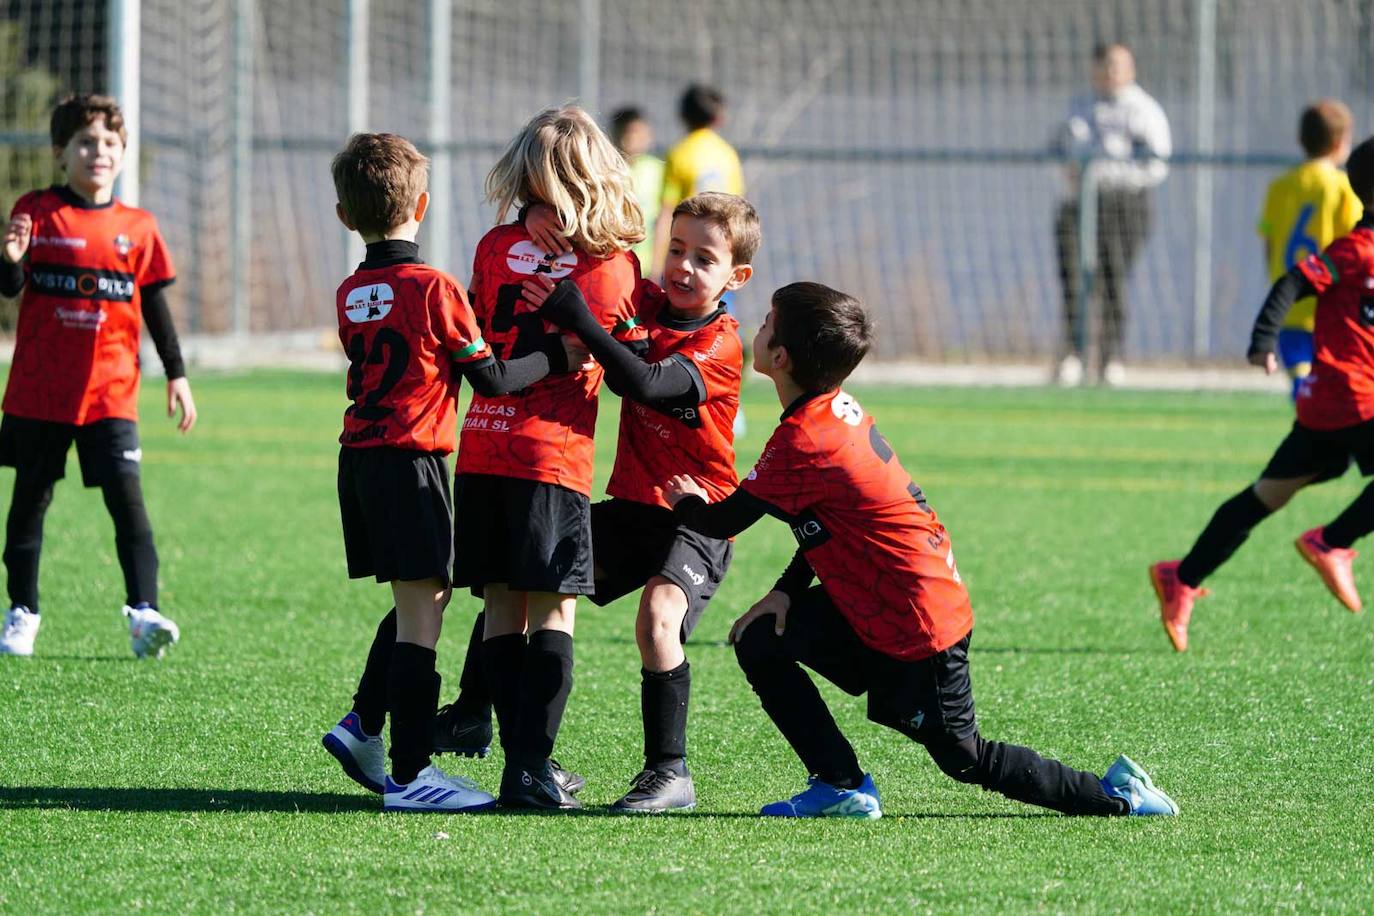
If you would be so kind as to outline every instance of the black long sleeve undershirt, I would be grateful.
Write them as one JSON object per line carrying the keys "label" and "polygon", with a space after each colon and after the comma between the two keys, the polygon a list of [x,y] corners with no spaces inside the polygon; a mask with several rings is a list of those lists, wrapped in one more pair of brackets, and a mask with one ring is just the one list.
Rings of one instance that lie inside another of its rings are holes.
{"label": "black long sleeve undershirt", "polygon": [[460,367],[463,376],[477,393],[486,397],[495,397],[521,390],[551,374],[558,374],[568,371],[566,356],[558,336],[552,335],[546,339],[542,349],[514,359],[502,360],[492,358]]}
{"label": "black long sleeve undershirt", "polygon": [[768,503],[742,489],[737,489],[724,499],[715,503],[709,503],[695,495],[686,496],[674,506],[674,518],[678,524],[713,538],[722,539],[735,537],[770,512],[771,508]]}
{"label": "black long sleeve undershirt", "polygon": [[1298,267],[1294,267],[1277,280],[1270,291],[1255,320],[1247,356],[1274,352],[1283,319],[1296,301],[1307,296],[1315,295],[1316,291],[1311,282]]}
{"label": "black long sleeve undershirt", "polygon": [[688,360],[674,357],[648,364],[636,353],[610,335],[592,315],[579,288],[569,280],[559,282],[539,311],[542,317],[576,334],[605,369],[605,383],[619,396],[643,403],[700,404],[705,398],[705,386],[700,374]]}
{"label": "black long sleeve undershirt", "polygon": [[795,600],[801,596],[811,585],[815,578],[814,570],[806,559],[802,551],[798,549],[786,569],[774,585],[772,590],[786,594],[790,599]]}
{"label": "black long sleeve undershirt", "polygon": [[13,263],[0,256],[0,295],[9,298],[13,298],[21,292],[26,279],[22,263]]}
{"label": "black long sleeve undershirt", "polygon": [[178,338],[164,291],[171,281],[167,281],[148,285],[141,288],[143,319],[162,364],[168,381],[186,377],[186,372]]}

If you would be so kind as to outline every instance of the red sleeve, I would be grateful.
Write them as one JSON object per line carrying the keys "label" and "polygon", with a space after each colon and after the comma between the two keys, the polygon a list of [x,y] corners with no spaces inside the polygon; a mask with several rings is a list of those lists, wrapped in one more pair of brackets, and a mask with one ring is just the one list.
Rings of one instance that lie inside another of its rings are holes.
{"label": "red sleeve", "polygon": [[1346,278],[1353,278],[1360,275],[1361,258],[1359,249],[1355,242],[1347,236],[1333,242],[1323,253],[1311,255],[1298,263],[1298,269],[1311,283],[1318,294],[1323,294]]}
{"label": "red sleeve", "polygon": [[583,293],[590,310],[602,326],[616,339],[622,342],[630,342],[645,339],[648,335],[637,315],[640,295],[638,274],[634,270],[635,262],[626,252],[598,264],[594,269],[573,278]]}
{"label": "red sleeve", "polygon": [[786,424],[774,432],[755,466],[740,484],[741,489],[790,515],[797,515],[810,504],[812,494],[818,490],[815,479],[816,466],[805,446],[804,435],[796,425]]}
{"label": "red sleeve", "polygon": [[456,363],[462,364],[482,361],[492,356],[492,351],[483,338],[472,309],[460,284],[444,276],[434,287],[431,298],[431,318],[435,332]]}
{"label": "red sleeve", "polygon": [[136,283],[141,287],[159,283],[165,284],[175,279],[176,275],[169,251],[153,217],[147,216],[146,234],[136,271]]}
{"label": "red sleeve", "polygon": [[22,213],[33,215],[37,208],[36,204],[42,192],[36,191],[31,191],[20,197],[15,203],[12,208],[10,216],[11,219]]}

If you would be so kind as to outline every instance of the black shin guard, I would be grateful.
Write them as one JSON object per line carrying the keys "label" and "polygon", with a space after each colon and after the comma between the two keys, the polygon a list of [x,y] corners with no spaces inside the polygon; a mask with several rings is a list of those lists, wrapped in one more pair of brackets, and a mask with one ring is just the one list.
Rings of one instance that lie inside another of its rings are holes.
{"label": "black shin guard", "polygon": [[512,752],[512,740],[515,734],[517,723],[520,685],[522,680],[527,644],[525,634],[518,633],[493,637],[482,644],[482,662],[481,667],[497,720],[500,743],[508,759]]}
{"label": "black shin guard", "polygon": [[394,606],[380,623],[369,651],[365,667],[353,699],[353,710],[358,714],[362,730],[368,735],[379,735],[385,723],[389,689],[389,672],[396,642],[397,612]]}
{"label": "black shin guard", "polygon": [[392,766],[392,780],[399,784],[406,784],[412,781],[420,771],[429,765],[431,747],[430,726],[437,710],[441,678],[435,670],[436,650],[405,642],[396,642],[388,672],[388,705],[391,717],[389,754]]}
{"label": "black shin guard", "polygon": [[1356,541],[1374,531],[1374,484],[1370,484],[1340,515],[1323,529],[1322,540],[1329,546],[1337,548],[1349,548]]}
{"label": "black shin guard", "polygon": [[569,634],[554,630],[538,630],[531,635],[525,653],[524,669],[520,684],[516,729],[508,748],[517,763],[528,766],[538,765],[552,754],[573,681],[573,637]]}
{"label": "black shin guard", "polygon": [[139,476],[121,475],[101,485],[105,504],[114,522],[116,550],[126,585],[126,599],[129,607],[145,602],[155,607],[157,603],[158,577],[158,558],[154,544],[152,528],[144,504]]}
{"label": "black shin guard", "polygon": [[1248,486],[1219,507],[1188,554],[1179,565],[1178,575],[1181,582],[1195,588],[1233,555],[1248,537],[1251,530],[1272,513],[1259,499],[1252,487]]}
{"label": "black shin guard", "polygon": [[691,681],[690,665],[686,660],[677,667],[667,672],[654,672],[642,669],[641,708],[644,737],[645,768],[680,772],[685,765],[686,749],[686,733]]}
{"label": "black shin guard", "polygon": [[6,541],[3,557],[8,574],[7,585],[11,604],[23,606],[35,613],[39,612],[38,575],[45,514],[53,498],[54,483],[50,481],[37,481],[17,475],[6,527]]}

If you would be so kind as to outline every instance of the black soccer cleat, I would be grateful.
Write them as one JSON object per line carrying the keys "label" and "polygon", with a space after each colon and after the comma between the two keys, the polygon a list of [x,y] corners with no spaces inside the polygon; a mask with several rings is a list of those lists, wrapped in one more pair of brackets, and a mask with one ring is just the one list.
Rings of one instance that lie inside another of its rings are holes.
{"label": "black soccer cleat", "polygon": [[486,758],[490,752],[493,734],[490,706],[485,707],[484,711],[474,712],[460,709],[456,702],[441,707],[432,722],[431,735],[434,754],[452,753],[465,757]]}
{"label": "black soccer cleat", "polygon": [[691,776],[684,766],[681,773],[644,769],[633,779],[631,790],[611,806],[612,811],[618,813],[660,813],[690,810],[695,807],[696,800],[694,786]]}
{"label": "black soccer cleat", "polygon": [[550,758],[549,762],[553,777],[569,795],[576,795],[586,784],[586,780],[581,774],[562,768],[556,759]]}
{"label": "black soccer cleat", "polygon": [[497,803],[499,807],[519,809],[552,811],[577,809],[583,806],[558,780],[550,761],[546,760],[536,766],[528,767],[513,763],[507,763],[502,776]]}

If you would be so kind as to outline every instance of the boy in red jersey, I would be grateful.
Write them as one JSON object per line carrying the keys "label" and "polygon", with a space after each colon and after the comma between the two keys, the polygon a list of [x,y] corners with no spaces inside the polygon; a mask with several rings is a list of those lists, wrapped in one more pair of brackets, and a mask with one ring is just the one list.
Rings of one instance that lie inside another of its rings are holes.
{"label": "boy in red jersey", "polygon": [[[1249,361],[1271,375],[1277,369],[1276,347],[1284,317],[1297,300],[1316,294],[1313,364],[1297,389],[1295,422],[1257,481],[1220,506],[1188,554],[1180,561],[1158,562],[1149,568],[1166,633],[1177,651],[1186,651],[1192,609],[1197,598],[1208,593],[1200,584],[1238,549],[1256,525],[1284,506],[1302,487],[1342,477],[1352,458],[1365,476],[1374,474],[1374,215],[1374,137],[1353,150],[1346,165],[1350,186],[1361,200],[1365,214],[1351,233],[1298,263],[1274,284],[1256,320],[1248,353]],[[1353,613],[1363,606],[1353,578],[1354,542],[1374,530],[1374,488],[1373,484],[1329,524],[1305,532],[1295,541],[1298,552],[1318,573],[1332,594]]]}
{"label": "boy in red jersey", "polygon": [[140,377],[138,355],[142,318],[146,321],[167,376],[168,416],[181,411],[179,430],[187,433],[195,423],[196,412],[164,291],[176,278],[170,257],[152,214],[114,200],[113,186],[123,164],[126,133],[122,113],[113,98],[80,94],[63,100],[52,113],[51,138],[55,157],[67,183],[26,194],[14,206],[0,261],[0,293],[11,297],[23,290],[13,359],[3,403],[4,418],[0,425],[0,463],[17,469],[4,554],[11,603],[0,638],[0,654],[31,655],[39,624],[38,573],[44,518],[57,482],[64,477],[67,451],[75,442],[84,485],[100,488],[114,523],[116,548],[126,587],[125,607],[133,652],[140,658],[158,657],[180,637],[177,625],[157,612],[158,559],[141,489],[137,402]]}
{"label": "boy in red jersey", "polygon": [[[602,367],[592,364],[582,371],[545,380],[506,397],[474,396],[462,428],[458,462],[455,585],[468,586],[484,598],[483,671],[500,728],[505,758],[499,801],[505,806],[559,810],[579,806],[572,793],[583,780],[557,767],[550,757],[572,684],[575,598],[594,591],[590,506],[597,396],[602,379]],[[558,337],[522,298],[522,282],[538,274],[569,279],[580,288],[601,326],[622,341],[644,341],[634,313],[639,266],[629,249],[644,237],[643,221],[624,160],[588,115],[574,106],[540,112],[511,142],[487,178],[487,197],[497,204],[499,220],[517,203],[549,205],[568,229],[573,251],[560,256],[543,251],[519,222],[495,227],[478,243],[471,286],[473,307],[497,356],[518,357]]]}
{"label": "boy in red jersey", "polygon": [[858,300],[819,284],[797,282],[775,292],[772,310],[754,340],[754,368],[772,379],[786,411],[753,470],[735,493],[708,505],[709,492],[682,474],[669,480],[666,492],[679,523],[713,537],[735,536],[767,514],[787,522],[798,542],[798,552],[774,589],[737,620],[731,632],[738,660],[767,713],[802,760],[811,777],[808,788],[792,798],[763,807],[761,814],[791,817],[838,816],[876,818],[881,815],[879,795],[801,664],[853,695],[868,694],[868,717],[923,744],[941,770],[957,780],[1070,814],[1177,814],[1177,808],[1134,763],[1122,755],[1102,779],[1044,758],[1027,748],[984,740],[976,725],[968,667],[972,613],[945,528],[860,405],[838,387],[869,349],[870,320]]}
{"label": "boy in red jersey", "polygon": [[[497,360],[484,340],[461,286],[451,277],[420,261],[414,240],[429,203],[426,160],[408,140],[391,134],[358,134],[332,163],[339,219],[367,243],[366,259],[337,290],[339,337],[351,361],[337,479],[349,576],[390,583],[395,606],[378,628],[351,710],[322,740],[353,780],[384,797],[385,810],[458,811],[490,807],[495,798],[431,765],[428,733],[440,693],[435,650],[449,596],[454,544],[446,456],[453,451],[456,429],[456,393],[462,377],[480,394],[494,396],[524,387],[567,365],[561,342],[554,337],[509,362]],[[385,773],[381,728],[389,712],[391,773]]]}

